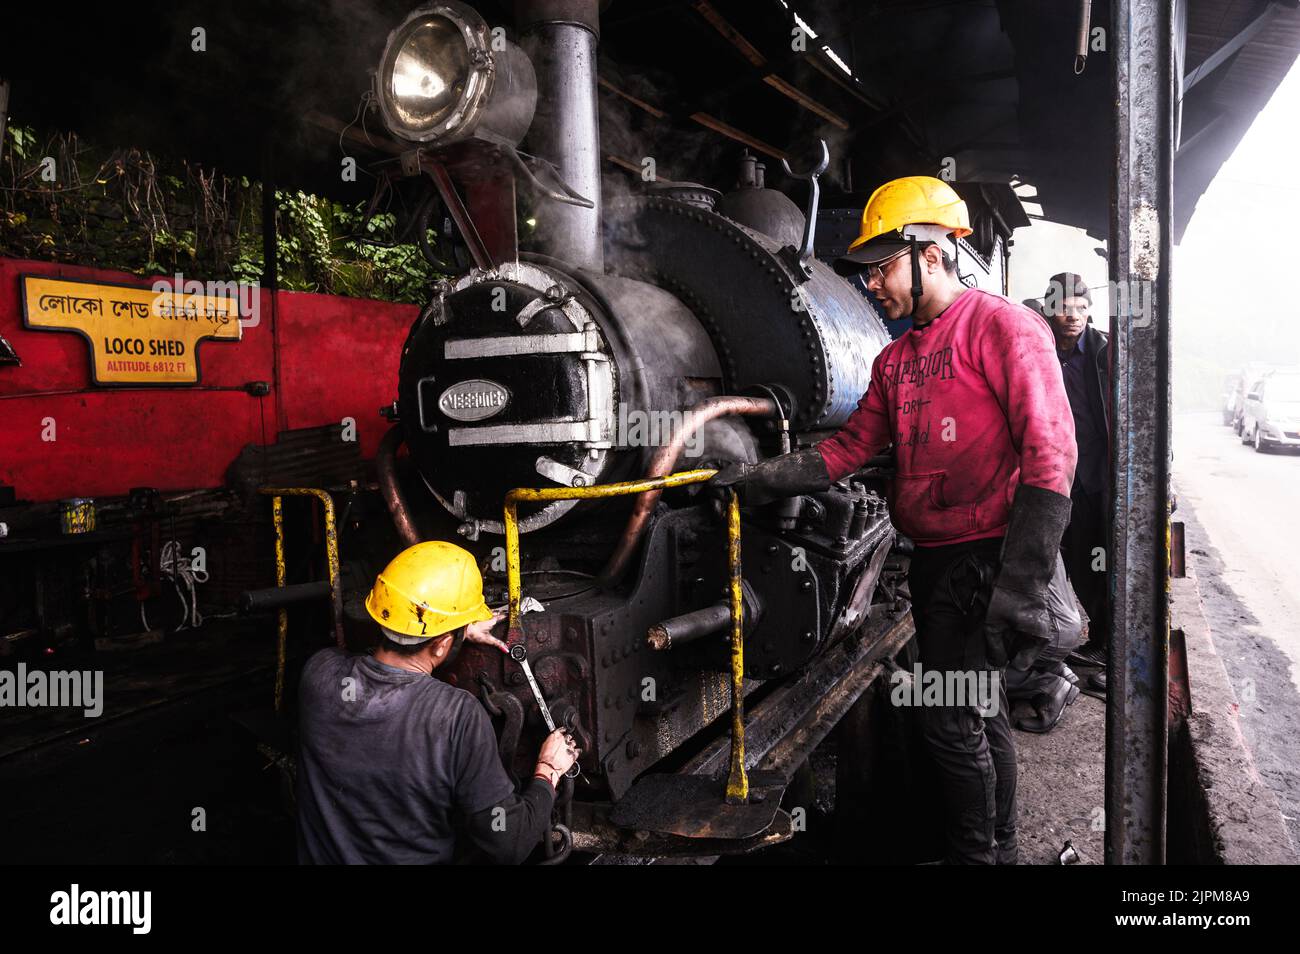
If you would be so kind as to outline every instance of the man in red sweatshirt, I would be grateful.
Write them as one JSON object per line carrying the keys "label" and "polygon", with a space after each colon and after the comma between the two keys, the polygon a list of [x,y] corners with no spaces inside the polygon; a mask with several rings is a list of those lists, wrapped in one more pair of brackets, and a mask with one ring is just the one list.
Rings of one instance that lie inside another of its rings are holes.
{"label": "man in red sweatshirt", "polygon": [[[1023,670],[1054,635],[1048,595],[1070,509],[1070,491],[1076,460],[1074,425],[1051,335],[1039,315],[1003,297],[965,287],[958,277],[959,239],[971,232],[965,204],[945,182],[920,176],[895,180],[875,191],[864,210],[862,233],[835,267],[842,275],[866,271],[867,284],[890,320],[911,316],[914,326],[875,358],[869,389],[840,431],[820,443],[755,465],[737,464],[722,470],[713,482],[736,487],[747,505],[826,488],[893,444],[897,465],[890,496],[892,520],[916,545],[908,574],[922,670],[962,673],[995,672],[1008,665]],[[1016,863],[1016,760],[1003,690],[995,700],[951,700],[921,709],[924,732],[944,781],[950,863]]]}

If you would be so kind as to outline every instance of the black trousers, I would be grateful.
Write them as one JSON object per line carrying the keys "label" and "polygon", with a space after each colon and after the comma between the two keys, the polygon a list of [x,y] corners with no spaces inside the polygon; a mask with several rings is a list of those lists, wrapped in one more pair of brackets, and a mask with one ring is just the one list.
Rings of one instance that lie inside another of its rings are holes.
{"label": "black trousers", "polygon": [[1111,557],[1108,518],[1109,494],[1104,492],[1089,493],[1077,488],[1072,493],[1071,519],[1062,539],[1062,555],[1070,580],[1089,619],[1089,634],[1087,646],[1109,649],[1110,621],[1108,606],[1108,571]]}
{"label": "black trousers", "polygon": [[998,690],[997,714],[984,716],[976,705],[931,705],[920,708],[924,736],[936,763],[944,791],[949,864],[992,864],[1016,850],[1016,753],[1010,729],[1003,674],[988,663],[983,632],[984,613],[999,564],[1001,538],[941,547],[917,547],[911,560],[909,579],[921,671],[997,674]]}

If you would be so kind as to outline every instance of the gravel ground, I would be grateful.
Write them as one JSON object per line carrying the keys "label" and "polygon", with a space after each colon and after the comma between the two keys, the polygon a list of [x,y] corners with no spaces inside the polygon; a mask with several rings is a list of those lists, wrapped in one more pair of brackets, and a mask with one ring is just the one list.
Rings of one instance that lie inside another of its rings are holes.
{"label": "gravel ground", "polygon": [[[1041,735],[1015,731],[1019,767],[1018,786],[1019,826],[1022,864],[1055,864],[1066,840],[1070,841],[1086,864],[1103,864],[1104,852],[1105,702],[1081,693],[1052,731]],[[1080,685],[1092,670],[1079,667]]]}

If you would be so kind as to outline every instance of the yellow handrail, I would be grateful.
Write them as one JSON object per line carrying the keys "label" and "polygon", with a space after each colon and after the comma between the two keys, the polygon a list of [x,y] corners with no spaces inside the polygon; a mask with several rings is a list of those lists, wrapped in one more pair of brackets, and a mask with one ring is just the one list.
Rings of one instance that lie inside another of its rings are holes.
{"label": "yellow handrail", "polygon": [[[272,497],[272,512],[275,535],[276,585],[280,587],[286,586],[285,544],[283,520],[283,496],[308,496],[317,498],[324,508],[325,538],[330,593],[336,644],[341,648],[345,646],[342,622],[342,592],[340,578],[340,560],[334,502],[329,492],[318,488],[294,488],[262,487],[258,492]],[[278,713],[282,708],[287,650],[288,608],[282,607],[278,610],[277,667],[275,685],[275,708]]]}
{"label": "yellow handrail", "polygon": [[[523,632],[520,624],[522,593],[518,514],[518,504],[522,502],[543,502],[572,499],[596,499],[636,494],[706,482],[718,472],[713,469],[697,469],[654,478],[580,487],[517,488],[507,492],[504,507],[508,593],[509,598],[508,641],[512,644],[523,640]],[[743,608],[741,562],[741,530],[738,497],[729,490],[727,521],[731,640],[732,739],[730,772],[727,781],[726,800],[731,803],[743,803],[748,798],[748,779],[744,760],[743,678]]]}

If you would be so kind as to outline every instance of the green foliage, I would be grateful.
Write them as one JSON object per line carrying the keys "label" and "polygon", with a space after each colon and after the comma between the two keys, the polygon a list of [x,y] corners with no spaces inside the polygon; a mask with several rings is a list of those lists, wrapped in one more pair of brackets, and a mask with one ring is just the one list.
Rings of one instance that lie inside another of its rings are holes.
{"label": "green foliage", "polygon": [[[73,133],[40,137],[34,129],[10,123],[0,171],[0,254],[120,269],[141,275],[180,272],[202,279],[260,282],[263,272],[262,186],[246,177],[229,177],[183,161],[166,160],[136,149],[106,151],[81,143]],[[352,208],[301,192],[276,192],[277,276],[281,288],[417,303],[427,301],[429,285],[439,277],[414,245],[395,245],[396,217],[383,213],[364,223],[364,202]],[[41,160],[53,156],[59,179],[48,183],[40,177]]]}
{"label": "green foliage", "polygon": [[10,141],[10,146],[20,158],[27,158],[35,138],[34,132],[27,128],[15,125],[9,125],[7,129],[7,135]]}
{"label": "green foliage", "polygon": [[276,199],[279,218],[279,260],[299,289],[363,297],[373,297],[418,303],[426,301],[429,285],[439,277],[424,259],[415,245],[394,245],[396,217],[390,213],[380,213],[365,222],[363,202],[353,208],[301,192],[277,193]]}

